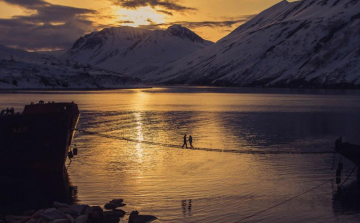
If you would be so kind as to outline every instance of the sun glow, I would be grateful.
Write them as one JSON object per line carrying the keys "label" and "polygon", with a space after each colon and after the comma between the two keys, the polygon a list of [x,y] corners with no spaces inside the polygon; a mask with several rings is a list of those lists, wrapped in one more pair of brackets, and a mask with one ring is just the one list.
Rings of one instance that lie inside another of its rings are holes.
{"label": "sun glow", "polygon": [[121,8],[117,11],[120,19],[121,25],[124,25],[136,27],[142,25],[149,25],[152,23],[156,23],[156,24],[165,22],[165,15],[157,12],[156,10],[152,8],[147,6],[148,7],[142,7],[134,10]]}

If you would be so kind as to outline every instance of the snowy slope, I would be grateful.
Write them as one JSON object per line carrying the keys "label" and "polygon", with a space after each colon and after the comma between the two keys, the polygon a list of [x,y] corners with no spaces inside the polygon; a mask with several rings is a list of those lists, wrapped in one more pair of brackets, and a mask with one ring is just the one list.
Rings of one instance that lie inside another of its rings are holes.
{"label": "snowy slope", "polygon": [[99,32],[95,32],[80,38],[74,45],[72,49],[67,52],[63,57],[75,61],[86,63],[109,70],[122,73],[133,76],[141,77],[147,73],[162,67],[167,64],[187,55],[211,45],[212,43],[203,39],[188,29],[178,25],[174,25],[165,30],[160,30],[150,31],[138,28],[126,27],[111,28],[105,29]]}
{"label": "snowy slope", "polygon": [[251,86],[306,87],[360,87],[360,0],[304,0],[296,2],[283,1],[266,10],[236,29],[230,34],[209,47],[194,53],[166,66],[162,69],[147,74],[144,78],[147,82],[174,84],[199,84],[222,85]]}
{"label": "snowy slope", "polygon": [[97,64],[106,57],[110,57],[114,54],[127,49],[148,35],[152,32],[144,29],[129,27],[117,27],[115,28],[107,28],[100,31],[91,33],[79,38],[74,44],[72,48],[64,56],[65,58],[83,63]]}
{"label": "snowy slope", "polygon": [[4,46],[0,46],[0,89],[80,89],[91,88],[115,88],[134,87],[141,83],[140,80],[117,73],[108,71],[98,68],[96,68],[67,60],[60,60],[54,56],[28,52],[16,49],[9,48]]}

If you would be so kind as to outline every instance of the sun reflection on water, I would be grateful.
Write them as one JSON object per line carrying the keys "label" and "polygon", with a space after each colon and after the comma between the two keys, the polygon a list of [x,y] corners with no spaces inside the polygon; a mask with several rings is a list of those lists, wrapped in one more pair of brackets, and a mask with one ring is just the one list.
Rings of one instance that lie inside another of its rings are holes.
{"label": "sun reflection on water", "polygon": [[[94,205],[102,205],[111,198],[123,198],[126,202],[125,211],[139,210],[143,214],[154,214],[163,222],[232,222],[301,192],[334,175],[329,166],[333,161],[333,155],[262,155],[221,153],[198,150],[181,149],[183,133],[192,134],[195,148],[209,148],[247,150],[257,149],[263,151],[281,149],[312,151],[332,150],[333,138],[342,132],[352,137],[349,141],[358,141],[358,135],[360,100],[356,98],[329,95],[291,95],[203,93],[201,89],[177,90],[167,88],[168,93],[156,88],[141,90],[126,90],[85,93],[43,94],[22,94],[0,95],[0,104],[4,107],[11,105],[17,109],[22,109],[24,104],[35,100],[76,101],[83,114],[77,128],[125,138],[155,142],[153,146],[132,141],[109,139],[94,135],[78,134],[76,140],[80,150],[69,169],[70,176],[75,185],[79,187],[79,202]],[[354,219],[360,215],[343,215],[338,212],[335,221],[332,206],[332,187],[325,187],[312,195],[304,197],[296,202],[292,202],[284,209],[280,208],[254,219],[254,222],[305,222],[309,220],[328,222],[356,222],[346,220],[347,216]],[[167,143],[179,146],[174,148],[162,147],[155,143]],[[191,199],[191,214],[188,208]],[[333,112],[340,108],[342,112]]]}
{"label": "sun reflection on water", "polygon": [[[136,140],[141,141],[145,140],[144,139],[143,126],[143,118],[141,112],[143,110],[148,98],[147,94],[144,93],[140,91],[139,90],[134,98],[135,101],[134,105],[135,113],[134,115],[136,124],[135,131],[136,129]],[[144,152],[142,143],[137,143],[135,149],[136,147],[136,153],[138,157],[138,161],[142,163],[143,161],[143,154]]]}
{"label": "sun reflection on water", "polygon": [[[140,113],[135,113],[136,123],[137,124],[136,128],[136,132],[137,136],[136,140],[142,141],[144,140],[142,128],[142,118]],[[139,157],[140,161],[142,161],[143,155],[143,150],[141,142],[136,144],[136,149],[138,157]]]}

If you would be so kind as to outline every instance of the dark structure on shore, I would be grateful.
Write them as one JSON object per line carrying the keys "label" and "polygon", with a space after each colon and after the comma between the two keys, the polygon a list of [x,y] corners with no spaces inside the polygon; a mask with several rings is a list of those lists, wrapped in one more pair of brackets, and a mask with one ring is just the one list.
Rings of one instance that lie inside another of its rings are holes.
{"label": "dark structure on shore", "polygon": [[15,113],[13,108],[4,110],[0,113],[0,168],[3,170],[38,171],[63,173],[64,169],[65,163],[68,154],[71,150],[71,144],[79,118],[79,113],[78,106],[74,103],[57,103],[53,102],[45,103],[41,101],[37,104],[32,103],[26,106],[22,113]]}
{"label": "dark structure on shore", "polygon": [[[339,153],[346,158],[351,161],[359,167],[360,161],[360,145],[351,144],[347,142],[343,142],[341,137],[335,141],[335,152]],[[357,176],[357,183],[359,187],[360,185],[360,171],[358,167]],[[341,176],[342,164],[338,166],[338,172],[340,172],[340,176]],[[339,175],[339,173],[336,174]]]}

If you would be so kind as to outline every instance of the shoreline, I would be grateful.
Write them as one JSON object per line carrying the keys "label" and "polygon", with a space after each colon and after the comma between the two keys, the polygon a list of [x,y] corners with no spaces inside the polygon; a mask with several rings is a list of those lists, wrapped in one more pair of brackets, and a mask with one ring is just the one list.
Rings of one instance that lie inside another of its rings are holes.
{"label": "shoreline", "polygon": [[71,204],[54,201],[51,206],[40,208],[42,209],[30,209],[26,210],[21,214],[6,214],[0,215],[0,222],[13,223],[115,223],[127,221],[130,223],[140,223],[151,222],[159,218],[152,215],[142,215],[136,210],[130,211],[130,213],[118,208],[126,206],[122,199],[112,199],[102,207],[98,206],[93,206],[86,204]]}
{"label": "shoreline", "polygon": [[[95,206],[78,200],[77,196],[78,188],[71,183],[69,173],[64,169],[63,173],[51,172],[42,172],[26,171],[16,172],[10,171],[2,173],[1,177],[5,183],[1,196],[5,200],[0,207],[0,223],[114,223],[123,222],[136,223],[149,222],[157,219],[156,216],[140,214],[138,211],[131,208],[126,208],[127,205],[122,198],[111,198],[107,203],[102,206]],[[24,184],[30,185],[23,190]]]}
{"label": "shoreline", "polygon": [[135,86],[137,85],[126,87],[117,87],[111,88],[113,87],[107,88],[108,87],[100,88],[0,88],[0,93],[4,93],[20,91],[40,91],[49,92],[62,91],[66,92],[71,91],[99,91],[118,90],[122,90],[145,89],[150,89],[159,87],[176,88],[187,88],[185,87],[194,88],[210,88],[241,89],[266,90],[283,90],[306,91],[331,91],[335,90],[342,91],[352,91],[352,92],[360,90],[360,86],[356,87],[357,86],[349,87],[334,86],[320,87],[298,87],[276,86],[238,86],[230,85],[226,86],[218,85],[202,85],[180,84],[156,84],[149,86]]}
{"label": "shoreline", "polygon": [[[264,87],[245,87],[227,86],[225,87],[208,85],[152,85],[150,86],[129,87],[119,88],[78,88],[52,89],[38,88],[16,89],[0,89],[0,95],[13,94],[85,94],[98,93],[121,92],[121,90],[146,90],[160,88],[165,93],[192,93],[193,90],[197,89],[202,92],[230,93],[249,94],[286,94],[325,95],[360,95],[360,89],[340,89],[318,88],[286,88]],[[189,89],[189,91],[185,92],[184,89]]]}
{"label": "shoreline", "polygon": [[34,88],[14,89],[0,89],[0,94],[13,93],[23,93],[28,91],[29,92],[49,92],[47,93],[56,92],[69,92],[73,91],[86,92],[100,91],[119,90],[130,90],[145,89],[149,89],[153,88],[152,86],[146,87],[147,86],[142,86],[140,87],[136,87],[116,88],[62,88],[56,89],[38,88]]}

